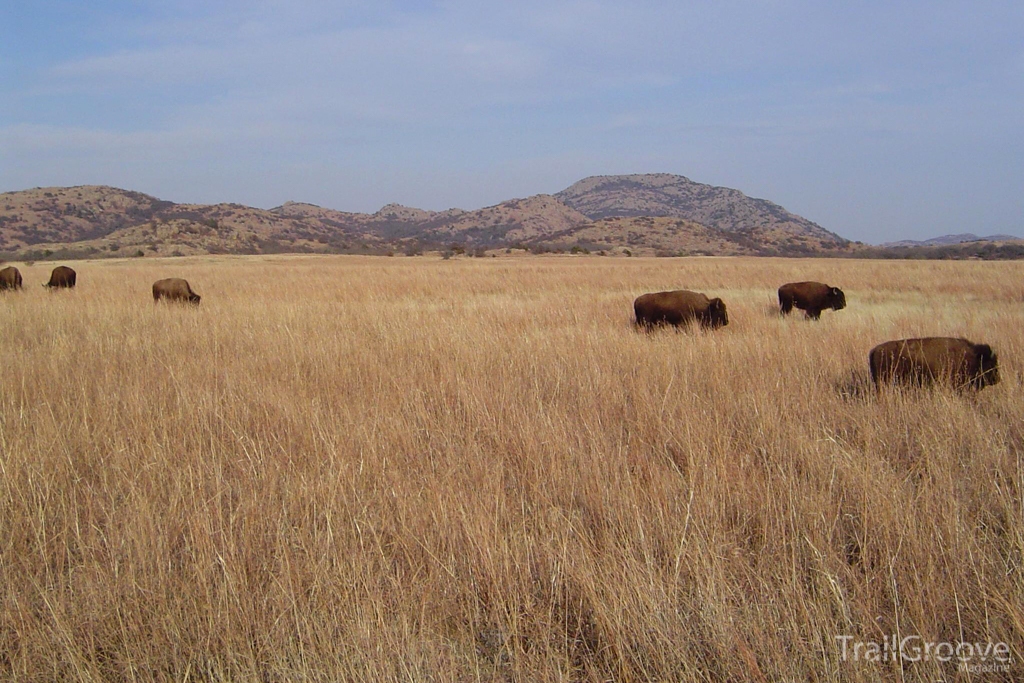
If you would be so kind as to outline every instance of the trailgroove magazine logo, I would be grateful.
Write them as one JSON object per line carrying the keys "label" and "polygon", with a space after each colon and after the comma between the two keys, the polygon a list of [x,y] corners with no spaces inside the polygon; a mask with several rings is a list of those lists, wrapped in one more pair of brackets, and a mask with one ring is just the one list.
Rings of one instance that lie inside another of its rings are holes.
{"label": "trailgroove magazine logo", "polygon": [[909,635],[902,638],[892,635],[881,641],[860,641],[849,635],[837,635],[836,639],[840,647],[842,661],[889,662],[956,662],[958,670],[970,673],[1008,672],[1013,661],[1008,643],[1002,642],[928,641],[917,635]]}

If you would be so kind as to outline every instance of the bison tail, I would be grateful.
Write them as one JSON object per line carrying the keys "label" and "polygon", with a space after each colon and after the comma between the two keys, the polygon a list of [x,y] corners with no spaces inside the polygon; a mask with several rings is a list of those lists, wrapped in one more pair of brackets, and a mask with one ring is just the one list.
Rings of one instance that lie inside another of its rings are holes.
{"label": "bison tail", "polygon": [[881,379],[880,374],[880,367],[881,359],[877,353],[873,351],[869,355],[869,365],[871,380],[879,388]]}

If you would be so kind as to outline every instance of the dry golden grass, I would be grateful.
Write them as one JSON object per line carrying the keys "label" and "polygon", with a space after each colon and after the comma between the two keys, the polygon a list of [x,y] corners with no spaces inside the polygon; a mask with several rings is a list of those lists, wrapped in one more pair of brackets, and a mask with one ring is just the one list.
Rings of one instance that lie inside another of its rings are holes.
{"label": "dry golden grass", "polygon": [[[202,257],[177,260],[78,262],[79,288],[51,294],[40,287],[54,264],[21,266],[26,290],[0,298],[0,678],[22,680],[438,680],[929,681],[957,675],[955,664],[841,661],[837,635],[880,642],[890,634],[940,641],[1005,641],[1017,663],[983,681],[1024,678],[1024,395],[1022,391],[1024,268],[1020,263],[878,262],[745,259],[407,259],[324,257]],[[866,391],[868,350],[885,339],[956,334],[995,346],[1003,383],[978,393]],[[732,323],[720,331],[636,333],[631,325],[631,301],[642,292],[690,288],[725,298]],[[850,307],[814,322],[776,314],[775,289],[783,282],[815,278],[845,288]],[[168,276],[184,276],[204,299],[200,308],[152,304],[150,284]]]}

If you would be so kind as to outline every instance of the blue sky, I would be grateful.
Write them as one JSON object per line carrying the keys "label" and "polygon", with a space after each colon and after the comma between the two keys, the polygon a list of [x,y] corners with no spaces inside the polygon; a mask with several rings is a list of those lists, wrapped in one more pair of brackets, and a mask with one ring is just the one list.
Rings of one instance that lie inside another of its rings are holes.
{"label": "blue sky", "polygon": [[0,192],[54,185],[109,184],[180,202],[235,202],[267,208],[294,199],[342,210],[373,212],[389,201],[427,209],[478,208],[516,197],[555,192],[588,175],[665,172],[767,198],[846,237],[871,242],[963,232],[1024,234],[1024,2],[822,2],[775,0],[732,2],[561,0],[414,2],[323,2],[319,0],[73,2],[6,0],[0,6]]}

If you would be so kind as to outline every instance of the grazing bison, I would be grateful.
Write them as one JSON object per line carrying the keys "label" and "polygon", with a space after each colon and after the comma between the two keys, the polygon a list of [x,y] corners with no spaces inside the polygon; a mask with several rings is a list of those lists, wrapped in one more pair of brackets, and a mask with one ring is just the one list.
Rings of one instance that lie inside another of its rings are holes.
{"label": "grazing bison", "polygon": [[0,270],[0,291],[9,289],[14,290],[21,289],[23,280],[20,272],[16,267],[10,266]]}
{"label": "grazing bison", "polygon": [[975,344],[963,338],[932,337],[884,342],[872,349],[869,356],[871,378],[879,388],[882,383],[902,383],[923,385],[946,381],[957,388],[970,387],[980,389],[999,382],[997,356],[988,344]]}
{"label": "grazing bison", "polygon": [[821,311],[825,309],[840,310],[846,307],[846,301],[844,293],[841,289],[817,282],[784,283],[779,289],[778,294],[781,315],[788,314],[794,306],[804,311],[807,317],[816,320],[820,318]]}
{"label": "grazing bison", "polygon": [[659,324],[666,324],[680,326],[695,318],[703,328],[716,328],[729,324],[725,303],[719,298],[710,299],[702,293],[682,290],[673,291],[643,294],[634,301],[635,322],[637,326],[648,327]]}
{"label": "grazing bison", "polygon": [[43,286],[51,288],[74,288],[76,284],[76,272],[68,266],[58,266],[52,270],[50,281]]}
{"label": "grazing bison", "polygon": [[166,278],[153,283],[152,290],[155,303],[161,299],[165,299],[169,301],[177,301],[186,302],[199,305],[201,297],[192,291],[188,282],[182,278]]}

